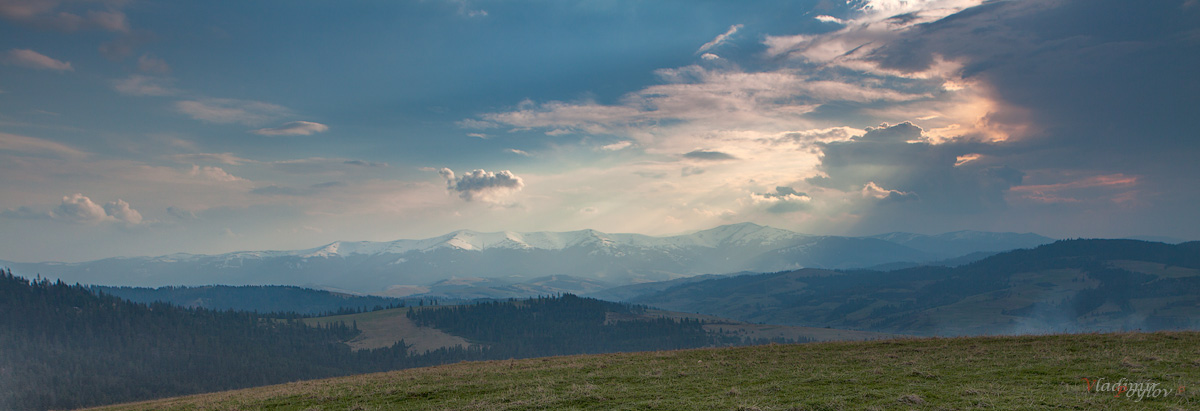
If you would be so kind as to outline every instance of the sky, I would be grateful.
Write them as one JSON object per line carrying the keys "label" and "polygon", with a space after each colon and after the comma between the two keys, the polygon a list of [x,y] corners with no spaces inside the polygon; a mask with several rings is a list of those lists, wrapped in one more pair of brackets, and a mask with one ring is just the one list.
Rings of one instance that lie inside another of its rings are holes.
{"label": "sky", "polygon": [[15,261],[82,261],[109,257],[309,248],[340,240],[384,241],[430,237],[461,229],[484,231],[566,231],[584,229],[668,236],[743,221],[813,234],[864,235],[901,231],[931,234],[959,230],[1031,232],[1058,238],[1148,236],[1200,239],[1200,43],[1200,1],[1032,0],[553,1],[511,0],[164,2],[133,0],[0,0],[0,259]]}

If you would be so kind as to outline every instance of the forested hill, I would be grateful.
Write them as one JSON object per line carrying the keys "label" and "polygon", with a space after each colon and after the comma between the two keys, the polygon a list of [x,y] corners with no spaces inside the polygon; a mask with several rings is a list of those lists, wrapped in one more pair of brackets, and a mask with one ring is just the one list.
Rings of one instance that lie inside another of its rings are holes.
{"label": "forested hill", "polygon": [[683,348],[765,342],[707,332],[698,321],[639,317],[640,307],[563,295],[559,297],[466,305],[395,309],[411,311],[414,322],[465,337],[471,346],[455,345],[414,353],[403,340],[384,348],[353,350],[345,342],[361,333],[355,322],[309,320],[316,325],[251,312],[180,307],[165,303],[135,303],[79,285],[22,278],[0,270],[0,410],[62,409],[131,401],[462,361],[555,355]]}
{"label": "forested hill", "polygon": [[376,350],[352,351],[341,342],[358,334],[351,324],[334,324],[322,327],[309,327],[298,321],[281,321],[246,312],[180,308],[163,303],[141,304],[106,295],[96,295],[85,287],[43,280],[33,281],[14,276],[11,271],[0,271],[0,409],[8,410],[69,408],[129,401],[393,369],[416,365],[403,344]]}
{"label": "forested hill", "polygon": [[404,306],[407,302],[402,299],[376,296],[356,295],[290,286],[240,286],[213,285],[209,286],[173,286],[153,288],[135,287],[89,286],[92,291],[107,294],[141,303],[165,302],[184,307],[223,310],[251,311],[261,313],[297,313],[303,315],[318,315],[350,311],[360,311],[391,307]]}

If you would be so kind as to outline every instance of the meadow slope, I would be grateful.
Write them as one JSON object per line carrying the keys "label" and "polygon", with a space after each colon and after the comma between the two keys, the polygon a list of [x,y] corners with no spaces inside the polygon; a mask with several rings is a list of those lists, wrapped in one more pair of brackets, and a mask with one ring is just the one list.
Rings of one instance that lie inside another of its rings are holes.
{"label": "meadow slope", "polygon": [[[857,342],[837,342],[575,356],[467,363],[311,381],[100,408],[107,410],[327,410],[458,409],[726,409],[738,410],[875,409],[1133,409],[1192,410],[1200,408],[1200,332],[1135,333],[905,339]],[[1113,388],[1121,381],[1158,384],[1152,391]]]}

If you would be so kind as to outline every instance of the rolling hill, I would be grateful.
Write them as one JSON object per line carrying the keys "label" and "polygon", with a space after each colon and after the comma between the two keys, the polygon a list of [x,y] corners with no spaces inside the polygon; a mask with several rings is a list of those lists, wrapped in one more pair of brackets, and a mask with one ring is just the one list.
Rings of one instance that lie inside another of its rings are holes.
{"label": "rolling hill", "polygon": [[[565,295],[533,299],[452,305],[418,302],[418,306],[301,320],[241,311],[181,307],[159,302],[136,303],[87,287],[42,279],[31,281],[0,270],[0,410],[61,409],[311,379],[475,360],[523,358],[553,355],[639,351],[835,339],[865,339],[891,337],[876,333],[745,324],[712,318],[651,310],[642,307]],[[249,289],[222,287],[215,290],[237,296],[295,290],[266,287]]]}
{"label": "rolling hill", "polygon": [[803,344],[577,356],[465,363],[281,385],[112,406],[103,410],[218,410],[251,409],[305,410],[316,409],[392,410],[475,409],[500,410],[537,409],[663,409],[790,410],[881,409],[1115,409],[1180,410],[1200,408],[1196,384],[1200,379],[1200,364],[1195,355],[1200,332],[1161,332],[1149,334],[1140,333],[915,339]]}
{"label": "rolling hill", "polygon": [[996,255],[959,267],[919,267],[888,271],[844,271],[811,269],[721,278],[680,284],[626,300],[671,310],[704,313],[746,321],[922,335],[962,335],[1176,329],[1189,329],[1200,326],[1200,241],[1175,245],[1130,240],[1070,240]]}

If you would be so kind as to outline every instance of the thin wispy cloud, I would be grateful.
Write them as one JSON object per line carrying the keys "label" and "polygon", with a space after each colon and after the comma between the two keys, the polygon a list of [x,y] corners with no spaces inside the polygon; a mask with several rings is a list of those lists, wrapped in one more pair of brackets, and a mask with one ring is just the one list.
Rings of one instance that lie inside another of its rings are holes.
{"label": "thin wispy cloud", "polygon": [[266,136],[285,136],[308,135],[328,131],[329,127],[323,124],[309,121],[292,121],[276,127],[266,128],[254,130],[253,133]]}
{"label": "thin wispy cloud", "polygon": [[7,52],[3,60],[7,64],[42,70],[63,71],[74,71],[71,63],[55,59],[35,51],[28,49],[12,49]]}
{"label": "thin wispy cloud", "polygon": [[40,29],[47,29],[65,32],[94,29],[120,33],[128,33],[132,30],[127,17],[119,8],[128,3],[123,1],[95,2],[104,9],[77,10],[73,6],[70,11],[62,10],[61,6],[66,2],[55,0],[6,0],[0,2],[0,16],[6,20],[24,23]]}
{"label": "thin wispy cloud", "polygon": [[170,67],[165,61],[150,54],[143,54],[138,58],[137,65],[139,71],[155,74],[166,74],[171,71]]}
{"label": "thin wispy cloud", "polygon": [[87,153],[80,150],[63,144],[48,140],[0,132],[0,151],[8,151],[18,153],[22,155],[47,156],[78,159],[87,157]]}
{"label": "thin wispy cloud", "polygon": [[264,102],[233,99],[207,98],[198,100],[183,100],[175,103],[176,110],[197,120],[214,123],[225,124],[236,123],[246,125],[258,125],[288,114],[289,110],[281,106]]}
{"label": "thin wispy cloud", "polygon": [[742,24],[736,24],[731,26],[726,32],[719,35],[709,42],[704,44],[698,49],[696,50],[695,54],[699,54],[704,53],[723,44],[731,37],[737,33],[743,26]]}
{"label": "thin wispy cloud", "polygon": [[113,88],[117,91],[123,94],[139,96],[165,96],[174,95],[180,92],[169,85],[171,81],[167,79],[139,74],[134,74],[126,78],[113,81]]}

